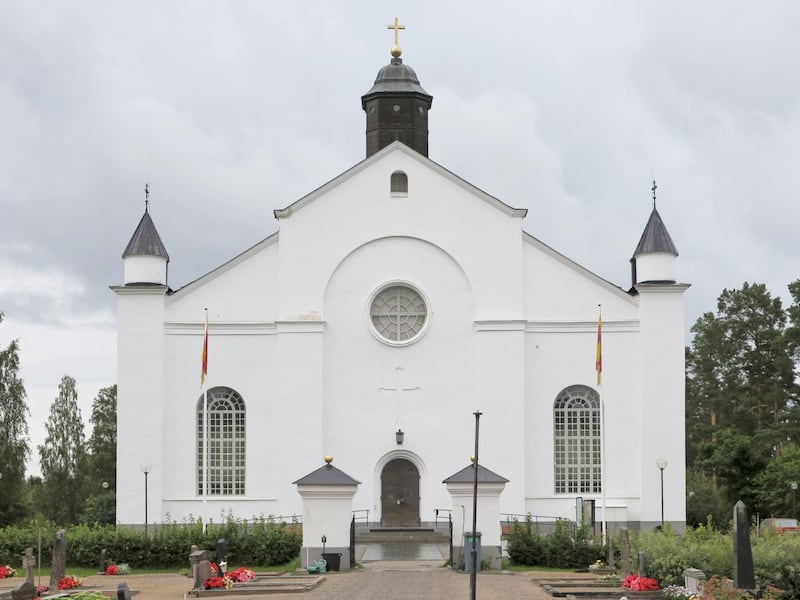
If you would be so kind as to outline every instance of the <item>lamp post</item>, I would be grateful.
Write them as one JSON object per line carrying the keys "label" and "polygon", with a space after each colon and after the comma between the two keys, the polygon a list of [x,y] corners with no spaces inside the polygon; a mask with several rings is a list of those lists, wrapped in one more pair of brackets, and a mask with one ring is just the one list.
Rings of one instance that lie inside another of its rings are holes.
{"label": "lamp post", "polygon": [[475,420],[475,447],[473,465],[473,502],[472,525],[471,569],[470,576],[470,600],[476,600],[477,564],[477,534],[476,530],[477,526],[477,503],[479,455],[478,456],[479,444],[479,420],[482,413],[479,411],[474,411]]}
{"label": "lamp post", "polygon": [[141,470],[144,475],[144,510],[145,532],[146,538],[148,533],[148,476],[152,466],[148,463],[144,463],[146,464],[141,465]]}
{"label": "lamp post", "polygon": [[792,482],[790,486],[792,491],[792,518],[795,518],[796,494],[797,488],[798,490],[798,485],[796,482]]}
{"label": "lamp post", "polygon": [[668,464],[667,460],[663,458],[659,458],[656,462],[656,466],[660,469],[660,479],[661,501],[661,528],[663,531],[664,523],[664,470]]}

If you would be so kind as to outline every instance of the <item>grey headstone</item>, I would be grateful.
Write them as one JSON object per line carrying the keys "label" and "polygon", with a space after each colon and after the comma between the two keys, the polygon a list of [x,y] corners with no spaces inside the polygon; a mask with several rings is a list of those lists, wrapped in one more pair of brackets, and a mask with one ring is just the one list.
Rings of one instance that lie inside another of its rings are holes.
{"label": "grey headstone", "polygon": [[54,546],[52,556],[52,560],[51,573],[49,585],[49,589],[57,589],[59,580],[65,577],[66,563],[66,531],[60,528],[56,533]]}
{"label": "grey headstone", "polygon": [[203,589],[205,581],[211,576],[210,561],[210,553],[205,550],[196,550],[190,554],[190,560],[192,572],[193,585],[193,589]]}
{"label": "grey headstone", "polygon": [[108,566],[107,555],[107,549],[102,549],[100,555],[99,561],[98,574],[105,574],[106,570]]}
{"label": "grey headstone", "polygon": [[620,548],[620,564],[623,574],[627,576],[633,572],[631,561],[631,551],[629,535],[627,527],[620,527],[619,532],[620,540],[619,544]]}
{"label": "grey headstone", "polygon": [[34,600],[37,595],[35,585],[27,581],[11,591],[11,600]]}
{"label": "grey headstone", "polygon": [[23,566],[26,571],[26,581],[33,585],[34,583],[34,573],[35,561],[33,555],[33,548],[26,548],[23,560]]}
{"label": "grey headstone", "polygon": [[750,537],[750,528],[745,504],[740,500],[735,504],[733,513],[734,523],[733,549],[734,555],[733,576],[734,588],[750,590],[755,589],[755,578]]}
{"label": "grey headstone", "polygon": [[127,584],[123,582],[124,583],[118,584],[117,591],[117,600],[131,600],[131,595],[130,590]]}
{"label": "grey headstone", "polygon": [[638,553],[638,569],[637,573],[639,577],[647,577],[647,559],[645,551],[641,550]]}

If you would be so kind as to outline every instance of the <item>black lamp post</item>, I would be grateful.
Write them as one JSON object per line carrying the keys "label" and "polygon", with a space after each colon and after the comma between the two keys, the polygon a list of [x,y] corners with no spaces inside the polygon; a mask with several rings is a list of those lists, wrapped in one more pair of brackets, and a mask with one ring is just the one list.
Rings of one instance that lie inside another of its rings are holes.
{"label": "black lamp post", "polygon": [[470,577],[470,600],[476,600],[477,564],[477,535],[476,531],[477,525],[477,502],[478,480],[478,468],[479,464],[478,460],[479,438],[479,419],[482,414],[479,410],[474,412],[475,420],[475,448],[473,460],[473,503],[472,526],[471,568]]}
{"label": "black lamp post", "polygon": [[151,467],[149,463],[147,463],[141,466],[141,470],[144,475],[144,509],[145,533],[147,537],[148,531],[148,477]]}
{"label": "black lamp post", "polygon": [[798,488],[798,484],[796,482],[792,482],[790,486],[792,490],[792,518],[795,518],[796,494],[796,492]]}
{"label": "black lamp post", "polygon": [[667,460],[663,458],[659,458],[656,462],[656,466],[659,468],[660,472],[661,503],[661,528],[663,531],[664,523],[664,469],[668,466]]}

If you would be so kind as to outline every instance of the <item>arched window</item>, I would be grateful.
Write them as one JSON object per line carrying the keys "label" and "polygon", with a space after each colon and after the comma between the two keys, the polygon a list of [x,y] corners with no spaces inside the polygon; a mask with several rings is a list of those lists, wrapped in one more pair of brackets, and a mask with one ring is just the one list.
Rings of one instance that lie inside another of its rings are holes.
{"label": "arched window", "polygon": [[574,385],[561,390],[554,403],[554,471],[555,493],[574,494],[596,494],[601,492],[601,440],[600,401],[598,393],[591,388],[581,385]]}
{"label": "arched window", "polygon": [[[245,495],[245,404],[241,396],[234,390],[226,387],[216,387],[207,391],[207,411],[203,411],[203,396],[198,400],[196,417],[197,429],[197,495]],[[207,430],[204,421],[208,424]]]}
{"label": "arched window", "polygon": [[390,185],[390,189],[391,195],[408,195],[408,177],[403,171],[396,171],[391,174]]}

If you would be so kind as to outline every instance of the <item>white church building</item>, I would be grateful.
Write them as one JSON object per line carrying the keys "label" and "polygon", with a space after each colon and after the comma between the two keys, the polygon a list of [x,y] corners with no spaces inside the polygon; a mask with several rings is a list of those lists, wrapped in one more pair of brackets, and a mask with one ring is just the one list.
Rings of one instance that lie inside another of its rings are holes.
{"label": "white church building", "polygon": [[[524,230],[526,210],[511,207],[428,158],[428,113],[433,101],[395,47],[389,64],[381,68],[373,86],[361,99],[366,116],[366,158],[307,195],[275,211],[279,231],[196,280],[174,290],[167,278],[168,252],[147,209],[123,254],[124,281],[112,288],[118,299],[118,412],[117,519],[120,524],[144,524],[144,480],[150,524],[192,516],[207,519],[302,514],[303,505],[294,482],[334,457],[334,465],[359,482],[352,508],[369,511],[369,520],[409,528],[433,520],[436,509],[453,507],[444,480],[467,466],[474,451],[475,411],[480,409],[480,464],[508,480],[499,499],[501,513],[575,519],[578,499],[595,502],[595,515],[613,527],[650,528],[666,520],[681,529],[685,524],[684,378],[684,284],[677,282],[677,251],[655,207],[642,232],[631,231],[633,282],[618,286],[582,267]],[[607,368],[599,385],[595,365],[599,304],[602,308],[602,355]],[[204,393],[199,382],[207,313],[208,323],[208,367]]]}

